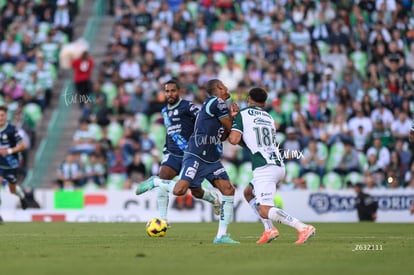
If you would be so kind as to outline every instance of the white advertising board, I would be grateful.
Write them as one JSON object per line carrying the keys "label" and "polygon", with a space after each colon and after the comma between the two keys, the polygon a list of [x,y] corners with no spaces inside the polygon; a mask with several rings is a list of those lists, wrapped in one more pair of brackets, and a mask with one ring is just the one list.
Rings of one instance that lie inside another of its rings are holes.
{"label": "white advertising board", "polygon": [[[17,197],[4,190],[0,193],[2,202],[0,209],[0,213],[5,221],[57,221],[80,222],[143,222],[158,216],[156,191],[151,191],[137,197],[133,191],[88,191],[81,194],[82,206],[76,205],[75,210],[72,202],[63,207],[61,203],[56,202],[56,193],[51,190],[36,190],[35,197],[42,209],[32,209],[24,210],[18,209],[19,201]],[[330,191],[316,192],[296,190],[292,191],[278,192],[283,200],[285,211],[301,220],[311,222],[358,222],[357,212],[354,207],[355,193],[351,190]],[[378,202],[379,208],[377,222],[414,222],[414,217],[409,212],[409,208],[414,197],[414,190],[377,190],[371,193]],[[171,222],[206,222],[215,221],[218,217],[213,214],[212,206],[204,201],[195,199],[191,208],[176,209],[175,196],[170,196],[170,202],[168,215]],[[258,219],[243,198],[243,189],[237,189],[235,199],[234,222],[256,222]]]}

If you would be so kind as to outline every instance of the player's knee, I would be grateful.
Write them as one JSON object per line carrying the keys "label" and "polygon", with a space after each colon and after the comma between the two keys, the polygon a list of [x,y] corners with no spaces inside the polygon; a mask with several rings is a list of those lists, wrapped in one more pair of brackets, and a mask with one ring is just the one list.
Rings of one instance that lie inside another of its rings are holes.
{"label": "player's knee", "polygon": [[204,192],[201,188],[199,189],[192,189],[191,192],[193,196],[200,199],[203,198]]}
{"label": "player's knee", "polygon": [[16,185],[14,184],[9,183],[8,185],[9,187],[9,191],[14,194],[15,192],[16,194]]}
{"label": "player's knee", "polygon": [[229,196],[233,196],[235,193],[235,189],[233,185],[229,184],[224,186],[221,189],[221,191],[222,195]]}
{"label": "player's knee", "polygon": [[187,190],[186,188],[182,187],[180,187],[176,186],[173,191],[173,194],[176,196],[181,196],[186,194]]}
{"label": "player's knee", "polygon": [[269,208],[263,206],[259,206],[258,209],[259,214],[262,218],[267,219],[268,217]]}
{"label": "player's knee", "polygon": [[173,179],[176,175],[175,171],[172,169],[166,166],[161,166],[159,173],[159,178],[161,179],[165,179],[169,180]]}
{"label": "player's knee", "polygon": [[251,187],[246,187],[244,190],[244,197],[246,200],[248,202],[253,199],[254,196],[253,196]]}

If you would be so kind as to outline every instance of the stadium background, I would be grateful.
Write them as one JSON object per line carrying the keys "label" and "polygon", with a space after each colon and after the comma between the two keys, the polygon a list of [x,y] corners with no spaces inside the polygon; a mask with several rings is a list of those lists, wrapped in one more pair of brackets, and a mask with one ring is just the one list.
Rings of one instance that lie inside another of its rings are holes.
{"label": "stadium background", "polygon": [[[128,178],[144,178],[156,173],[161,159],[165,132],[159,113],[164,101],[161,84],[175,75],[181,81],[183,97],[201,105],[206,95],[202,85],[209,79],[219,77],[232,90],[234,102],[244,107],[247,92],[251,86],[264,86],[270,93],[267,107],[279,126],[279,141],[285,152],[299,151],[308,156],[310,143],[315,141],[320,164],[310,164],[305,172],[300,169],[303,158],[286,160],[287,177],[279,189],[286,202],[297,199],[296,194],[308,194],[304,206],[317,213],[311,202],[311,194],[334,194],[345,199],[352,195],[352,185],[359,181],[366,182],[367,190],[389,198],[381,212],[393,211],[403,221],[410,220],[408,209],[413,197],[414,168],[408,136],[414,111],[412,72],[414,64],[412,1],[270,1],[84,1],[0,1],[2,25],[1,34],[2,46],[9,37],[17,51],[12,56],[0,53],[1,101],[9,107],[11,121],[16,124],[30,147],[23,155],[21,176],[26,188],[35,190],[35,195],[44,211],[74,209],[74,201],[85,203],[88,194],[99,194],[105,190],[133,197],[134,186]],[[89,53],[95,64],[91,79],[90,102],[68,102],[67,95],[75,93],[71,69],[58,67],[69,57],[62,54],[81,36],[89,45]],[[247,184],[251,176],[251,170],[243,150],[225,143],[224,162],[233,183],[241,188]],[[75,182],[68,181],[64,189],[56,185],[57,171],[67,163],[68,157],[81,177]],[[4,216],[12,219],[31,219],[19,210],[16,202],[3,188],[2,195]],[[338,170],[348,144],[358,159],[358,166]],[[66,26],[55,28],[61,10],[69,13],[71,18]],[[380,140],[382,148],[379,154],[373,146],[375,138]],[[104,171],[98,179],[86,175],[91,171]],[[134,157],[138,168],[131,172]],[[333,211],[354,211],[345,207]],[[87,148],[79,146],[79,137]],[[81,129],[80,121],[88,125]],[[121,206],[114,211],[125,211]]]}

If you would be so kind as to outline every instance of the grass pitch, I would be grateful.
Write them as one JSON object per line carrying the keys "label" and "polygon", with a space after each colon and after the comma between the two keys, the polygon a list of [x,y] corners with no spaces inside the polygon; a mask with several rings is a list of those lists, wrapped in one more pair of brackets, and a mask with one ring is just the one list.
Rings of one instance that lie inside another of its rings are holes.
{"label": "grass pitch", "polygon": [[258,223],[232,223],[229,231],[233,238],[240,241],[241,245],[214,245],[212,242],[217,229],[217,223],[199,223],[195,224],[173,223],[164,238],[151,238],[146,235],[144,223],[6,223],[0,226],[0,274],[60,275],[103,274],[197,274],[219,275],[224,274],[250,275],[269,274],[391,274],[412,274],[413,265],[412,256],[414,249],[414,224],[350,223],[315,223],[316,235],[303,245],[294,245],[297,235],[295,229],[279,224],[280,237],[269,244],[259,245],[255,243],[261,234],[263,227]]}

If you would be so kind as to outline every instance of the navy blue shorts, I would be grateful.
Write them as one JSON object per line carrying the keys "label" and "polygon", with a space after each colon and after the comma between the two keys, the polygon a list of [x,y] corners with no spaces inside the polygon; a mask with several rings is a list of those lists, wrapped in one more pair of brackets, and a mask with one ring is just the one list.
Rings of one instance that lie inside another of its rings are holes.
{"label": "navy blue shorts", "polygon": [[185,180],[190,182],[190,188],[200,188],[203,181],[207,179],[212,185],[215,179],[221,179],[228,180],[229,178],[227,173],[225,169],[220,161],[213,163],[207,163],[203,161],[197,157],[193,155],[185,153],[183,160],[183,167],[180,174],[180,179]]}
{"label": "navy blue shorts", "polygon": [[9,183],[14,184],[18,183],[17,182],[17,169],[15,168],[6,169],[0,168],[0,177],[1,177]]}
{"label": "navy blue shorts", "polygon": [[174,170],[178,176],[179,172],[180,173],[182,166],[183,157],[169,154],[165,154],[164,158],[161,163],[162,166],[167,166]]}

